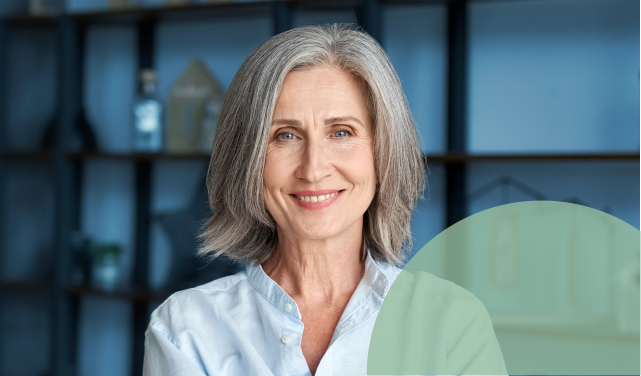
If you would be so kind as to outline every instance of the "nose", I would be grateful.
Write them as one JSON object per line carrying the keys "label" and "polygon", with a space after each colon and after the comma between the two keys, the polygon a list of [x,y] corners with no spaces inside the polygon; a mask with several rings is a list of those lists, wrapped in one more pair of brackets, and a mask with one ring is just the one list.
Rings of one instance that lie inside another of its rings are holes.
{"label": "nose", "polygon": [[314,183],[319,182],[324,178],[330,175],[334,169],[331,162],[331,153],[328,152],[327,147],[323,141],[318,139],[313,139],[307,141],[302,152],[300,165],[296,171],[296,177]]}

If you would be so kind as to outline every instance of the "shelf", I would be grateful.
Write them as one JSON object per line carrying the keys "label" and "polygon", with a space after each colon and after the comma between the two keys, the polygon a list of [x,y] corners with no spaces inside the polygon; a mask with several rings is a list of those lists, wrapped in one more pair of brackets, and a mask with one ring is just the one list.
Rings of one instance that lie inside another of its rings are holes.
{"label": "shelf", "polygon": [[46,160],[52,158],[53,154],[53,150],[5,150],[0,154],[3,158],[10,159],[39,159]]}
{"label": "shelf", "polygon": [[[273,1],[234,2],[230,1],[221,1],[208,4],[192,4],[173,6],[128,8],[113,10],[105,10],[64,14],[77,22],[88,24],[132,24],[144,20],[183,21],[188,20],[227,17],[232,16],[271,16]],[[318,10],[329,10],[354,9],[362,2],[358,0],[289,0],[285,2],[289,8],[295,9]],[[60,16],[33,17],[28,15],[3,17],[6,24],[18,26],[53,25]]]}
{"label": "shelf", "polygon": [[[424,160],[428,163],[461,163],[491,161],[552,161],[556,162],[563,161],[640,161],[640,155],[633,153],[591,153],[571,154],[564,154],[423,154]],[[67,157],[74,159],[108,159],[137,161],[142,160],[152,161],[157,160],[210,160],[210,154],[204,153],[178,154],[156,153],[121,153],[99,152],[68,152]],[[2,157],[9,159],[49,159],[54,155],[52,150],[7,150],[2,152]]]}
{"label": "shelf", "polygon": [[[162,291],[156,291],[130,288],[128,289],[121,289],[114,291],[106,291],[97,289],[87,286],[74,286],[64,289],[64,292],[73,296],[96,296],[117,299],[145,302],[161,302],[168,298],[174,292]],[[0,284],[0,292],[48,292],[52,289],[48,283],[39,281],[2,281]]]}
{"label": "shelf", "polygon": [[0,291],[11,292],[47,292],[51,289],[48,283],[40,281],[0,281]]}
{"label": "shelf", "polygon": [[462,163],[492,161],[550,161],[554,162],[567,161],[640,161],[640,154],[636,153],[591,153],[571,154],[568,153],[564,154],[424,154],[423,157],[426,163]]}
{"label": "shelf", "polygon": [[[641,161],[640,153],[583,153],[571,154],[567,153],[561,154],[449,154],[428,154],[423,154],[424,160],[428,163],[461,163],[491,161],[549,161],[554,162],[569,161]],[[66,154],[69,158],[78,160],[89,159],[106,159],[138,161],[143,160],[153,161],[158,160],[210,160],[210,154],[204,153],[175,154],[159,153],[121,153],[99,152],[70,152]],[[6,150],[1,153],[2,157],[8,159],[49,159],[54,155],[52,150]]]}
{"label": "shelf", "polygon": [[[354,10],[360,6],[364,2],[361,0],[286,0],[285,2],[288,8],[296,10],[298,9],[303,10]],[[439,1],[444,1],[442,0],[436,0]]]}
{"label": "shelf", "polygon": [[91,296],[115,299],[127,300],[137,302],[149,303],[154,302],[161,302],[168,298],[173,292],[154,291],[150,290],[129,288],[110,291],[101,290],[86,286],[73,286],[65,289],[64,292],[72,296],[80,297],[87,296]]}
{"label": "shelf", "polygon": [[[446,4],[449,2],[453,2],[457,0],[378,0],[381,4],[392,5],[418,5],[441,4]],[[481,1],[479,0],[471,0],[474,1]]]}
{"label": "shelf", "polygon": [[74,152],[66,154],[69,158],[82,160],[87,159],[104,159],[123,160],[140,161],[147,160],[145,161],[164,160],[204,160],[206,161],[210,159],[210,154],[201,153],[189,154],[176,154],[154,153],[116,153],[94,152]]}
{"label": "shelf", "polygon": [[10,26],[23,27],[40,27],[53,28],[56,24],[58,17],[54,15],[50,16],[40,16],[20,15],[15,16],[7,16],[2,18],[3,22]]}
{"label": "shelf", "polygon": [[119,10],[110,10],[80,13],[70,13],[69,16],[72,20],[87,24],[133,24],[143,20],[183,21],[199,19],[217,18],[235,16],[252,16],[271,15],[271,1],[258,1],[256,2],[225,2],[209,4],[199,4],[175,6],[137,8],[131,8]]}
{"label": "shelf", "polygon": [[[121,153],[99,152],[85,152],[69,152],[65,154],[68,158],[77,160],[94,159],[133,160],[131,161],[146,160],[209,160],[210,154],[203,153],[183,154],[151,153]],[[0,154],[4,159],[23,160],[47,160],[53,157],[55,151],[49,150],[5,150]]]}
{"label": "shelf", "polygon": [[128,8],[113,10],[104,10],[63,14],[50,16],[34,16],[24,15],[4,17],[2,20],[11,26],[53,26],[63,16],[67,16],[78,22],[88,24],[132,24],[142,20],[173,19],[192,20],[196,18],[210,18],[218,16],[226,17],[233,13],[245,15],[251,14],[262,15],[271,8],[271,1],[259,1],[257,2],[226,2],[198,5],[198,4],[179,6]]}

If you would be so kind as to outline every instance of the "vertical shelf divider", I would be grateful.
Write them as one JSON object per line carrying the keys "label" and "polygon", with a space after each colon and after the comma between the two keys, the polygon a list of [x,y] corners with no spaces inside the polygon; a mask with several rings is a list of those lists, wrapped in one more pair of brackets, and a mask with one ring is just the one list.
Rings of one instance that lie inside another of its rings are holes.
{"label": "vertical shelf divider", "polygon": [[[149,286],[148,278],[149,274],[150,230],[152,183],[152,160],[135,160],[135,254],[133,276],[133,284],[136,289],[147,290]],[[147,302],[139,301],[133,301],[133,364],[132,375],[141,375],[143,370],[145,333],[149,320],[149,306]],[[155,19],[145,19],[137,24],[138,38],[138,69],[154,69]]]}
{"label": "vertical shelf divider", "polygon": [[378,41],[378,43],[382,45],[382,18],[381,5],[378,0],[363,0],[359,7],[356,8],[356,16],[358,25],[362,27],[368,34]]}
{"label": "vertical shelf divider", "polygon": [[292,19],[292,11],[285,0],[277,0],[272,3],[273,11],[273,31],[274,35],[275,35],[288,30],[292,28],[293,24]]}
{"label": "vertical shelf divider", "polygon": [[[3,152],[6,146],[7,125],[8,115],[6,111],[7,89],[7,71],[8,65],[7,60],[8,52],[8,28],[5,21],[0,21],[0,153]],[[6,175],[4,162],[4,158],[0,156],[0,281],[4,280],[4,276],[2,272],[4,268],[3,263],[5,257],[5,241],[4,234],[6,222],[5,216],[6,211],[5,204],[5,189]],[[3,297],[3,292],[0,290],[0,364],[6,364],[3,359],[4,352],[3,349],[5,339],[3,331],[4,322]],[[3,372],[0,368],[0,376]]]}
{"label": "vertical shelf divider", "polygon": [[76,375],[76,356],[78,300],[66,294],[63,289],[69,285],[71,263],[71,251],[69,241],[70,232],[79,228],[79,201],[80,173],[79,164],[67,158],[66,153],[81,106],[81,91],[82,81],[81,72],[82,62],[81,45],[81,30],[73,20],[66,16],[61,16],[58,20],[58,99],[56,137],[56,145],[53,155],[55,194],[55,234],[53,258],[54,262],[52,297],[52,360],[53,376]]}
{"label": "vertical shelf divider", "polygon": [[[455,0],[447,3],[447,44],[448,48],[447,99],[447,152],[455,154],[466,152],[467,145],[468,71],[468,0]],[[446,183],[445,187],[446,207],[446,228],[465,218],[467,214],[467,166],[465,161],[451,161],[445,164]],[[465,249],[460,247],[451,247],[446,254],[446,278],[462,287],[466,287],[466,263],[467,257]]]}

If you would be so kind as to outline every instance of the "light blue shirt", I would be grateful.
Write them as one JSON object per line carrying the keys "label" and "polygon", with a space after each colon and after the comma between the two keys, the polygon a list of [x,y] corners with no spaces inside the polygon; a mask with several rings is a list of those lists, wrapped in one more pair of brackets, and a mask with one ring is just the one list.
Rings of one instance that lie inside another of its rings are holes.
{"label": "light blue shirt", "polygon": [[[263,270],[259,264],[251,263],[246,269],[234,275],[218,279],[204,285],[175,293],[153,312],[146,334],[143,376],[203,376],[295,375],[304,376],[311,375],[301,349],[301,343],[304,327],[296,302],[275,282]],[[335,330],[329,346],[316,371],[316,376],[343,375],[366,375],[369,344],[377,314],[391,285],[402,270],[383,262],[374,261],[368,251],[365,266],[365,274],[348,303]],[[482,323],[486,330],[489,321],[491,336],[490,341],[497,342],[485,307]],[[446,281],[440,280],[457,289],[461,288]],[[438,362],[447,363],[447,359],[434,359]],[[440,322],[433,326],[440,328]]]}

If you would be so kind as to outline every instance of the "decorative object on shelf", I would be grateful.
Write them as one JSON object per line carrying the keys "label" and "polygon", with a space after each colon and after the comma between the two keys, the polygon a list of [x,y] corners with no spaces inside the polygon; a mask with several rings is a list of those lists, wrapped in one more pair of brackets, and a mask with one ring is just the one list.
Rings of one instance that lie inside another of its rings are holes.
{"label": "decorative object on shelf", "polygon": [[210,138],[212,123],[207,124],[207,134],[203,134],[202,128],[204,118],[215,115],[215,106],[212,114],[207,115],[207,104],[213,102],[218,106],[222,105],[224,94],[222,87],[209,71],[203,62],[199,60],[193,60],[171,89],[168,113],[167,142],[167,153],[194,153],[200,151],[200,137]]}
{"label": "decorative object on shelf", "polygon": [[121,247],[117,244],[97,244],[92,247],[93,268],[92,269],[92,286],[95,288],[108,291],[113,291],[119,286],[121,276],[120,261]]}
{"label": "decorative object on shelf", "polygon": [[196,255],[197,243],[197,236],[205,219],[211,214],[208,204],[208,199],[204,180],[198,187],[189,205],[185,208],[176,212],[160,214],[155,216],[168,235],[172,248],[171,269],[162,289],[173,290],[182,289],[200,285],[221,277],[234,274],[244,268],[244,264],[233,262],[224,258],[219,258],[207,263]]}
{"label": "decorative object on shelf", "polygon": [[63,11],[63,0],[29,0],[29,11],[30,15],[35,16],[47,16],[54,15]]}
{"label": "decorative object on shelf", "polygon": [[[87,119],[84,108],[81,108],[77,116],[74,126],[73,133],[68,145],[69,151],[98,151],[98,144],[96,136],[92,126]],[[50,149],[57,146],[56,134],[57,120],[54,116],[47,124],[39,146],[43,149]]]}
{"label": "decorative object on shelf", "polygon": [[218,102],[211,100],[205,104],[205,114],[201,123],[200,135],[199,139],[200,151],[204,153],[211,153],[212,151],[213,142],[222,105],[222,102]]}
{"label": "decorative object on shelf", "polygon": [[72,257],[71,276],[71,285],[80,286],[88,286],[91,282],[92,264],[91,243],[90,239],[83,233],[79,231],[72,231],[69,236]]}
{"label": "decorative object on shelf", "polygon": [[145,69],[140,72],[140,87],[138,95],[133,106],[134,122],[134,142],[133,149],[137,152],[161,152],[163,147],[163,129],[162,125],[163,107],[161,101],[158,99],[156,86],[157,76],[155,71],[149,69]]}

